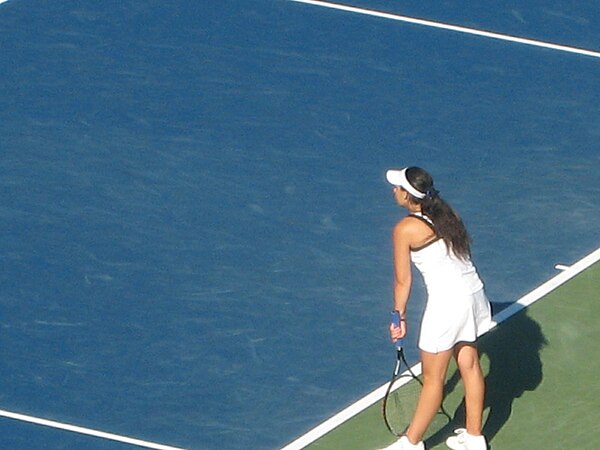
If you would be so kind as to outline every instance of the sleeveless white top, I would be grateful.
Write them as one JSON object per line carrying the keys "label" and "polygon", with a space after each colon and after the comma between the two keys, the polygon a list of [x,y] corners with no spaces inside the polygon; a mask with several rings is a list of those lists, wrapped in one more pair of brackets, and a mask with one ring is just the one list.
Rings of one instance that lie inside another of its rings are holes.
{"label": "sleeveless white top", "polygon": [[[455,293],[469,295],[479,291],[484,287],[474,266],[470,260],[457,257],[448,247],[444,240],[440,238],[418,249],[413,249],[410,254],[411,260],[423,277],[429,296],[441,294]],[[433,228],[433,224],[429,218],[419,213],[411,214],[411,216],[424,220]]]}
{"label": "sleeveless white top", "polygon": [[451,292],[469,295],[479,291],[484,287],[482,282],[474,266],[470,260],[464,260],[456,256],[447,246],[443,239],[439,239],[425,247],[415,251],[411,251],[411,260],[422,275],[427,289],[428,295],[433,296],[440,294],[447,294]]}
{"label": "sleeveless white top", "polygon": [[[418,249],[412,249],[410,254],[411,260],[422,275],[426,286],[428,297],[421,325],[419,348],[425,351],[433,353],[450,349],[458,342],[474,342],[478,336],[489,329],[491,318],[490,306],[484,292],[484,285],[470,259],[464,260],[458,257],[449,248],[441,237]],[[429,218],[421,214],[410,215],[425,221],[435,230],[434,226]]]}

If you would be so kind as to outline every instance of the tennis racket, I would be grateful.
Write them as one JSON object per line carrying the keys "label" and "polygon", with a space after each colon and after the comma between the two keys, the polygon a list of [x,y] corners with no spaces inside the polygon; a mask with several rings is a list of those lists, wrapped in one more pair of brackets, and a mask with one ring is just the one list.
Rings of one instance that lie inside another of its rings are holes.
{"label": "tennis racket", "polygon": [[[422,387],[422,381],[412,370],[408,364],[404,355],[402,339],[394,341],[396,352],[396,360],[393,372],[384,397],[382,407],[383,419],[388,430],[394,435],[399,437],[403,435],[408,427],[414,415]],[[442,407],[428,430],[429,434],[442,427],[447,424],[451,420],[450,416]],[[401,319],[400,315],[397,311],[393,311],[391,319],[394,326],[399,328]]]}
{"label": "tennis racket", "polygon": [[[406,431],[415,411],[421,388],[420,380],[414,374],[408,365],[404,355],[402,338],[394,342],[396,350],[396,360],[393,372],[383,400],[382,411],[384,421],[387,428],[392,434],[399,437]],[[392,311],[391,316],[392,324],[396,327],[400,326],[401,319],[400,314],[396,311]],[[403,368],[406,369],[401,373]]]}

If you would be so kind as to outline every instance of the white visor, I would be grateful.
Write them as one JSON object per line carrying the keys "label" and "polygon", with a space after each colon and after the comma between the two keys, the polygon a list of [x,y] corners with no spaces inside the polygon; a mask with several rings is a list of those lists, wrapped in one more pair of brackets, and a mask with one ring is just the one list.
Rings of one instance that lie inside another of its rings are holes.
{"label": "white visor", "polygon": [[407,168],[402,169],[391,169],[386,171],[386,178],[389,183],[395,186],[399,186],[405,190],[410,194],[418,199],[422,199],[426,197],[426,194],[419,191],[412,186],[408,180],[406,176],[406,172]]}

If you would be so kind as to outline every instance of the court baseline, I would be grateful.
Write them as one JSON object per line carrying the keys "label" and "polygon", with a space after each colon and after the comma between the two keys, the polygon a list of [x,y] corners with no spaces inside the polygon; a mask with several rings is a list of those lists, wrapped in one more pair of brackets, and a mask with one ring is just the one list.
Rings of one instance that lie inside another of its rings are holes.
{"label": "court baseline", "polygon": [[500,40],[532,46],[598,58],[600,58],[600,52],[596,51],[541,41],[471,28],[416,18],[361,8],[347,5],[316,0],[289,0],[294,2],[307,4],[354,13],[377,17],[435,28]]}
{"label": "court baseline", "polygon": [[158,450],[186,450],[179,448],[151,442],[129,437],[114,434],[73,425],[58,422],[51,420],[40,418],[4,410],[0,410],[0,416],[19,421],[26,422],[49,427],[68,431],[80,434],[87,435],[103,439],[111,440],[147,448]]}

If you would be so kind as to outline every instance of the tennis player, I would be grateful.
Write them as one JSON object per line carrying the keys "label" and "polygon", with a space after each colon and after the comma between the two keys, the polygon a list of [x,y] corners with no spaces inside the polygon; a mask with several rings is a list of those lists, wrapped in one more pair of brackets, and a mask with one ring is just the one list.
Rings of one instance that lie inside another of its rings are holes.
{"label": "tennis player", "polygon": [[[394,281],[394,306],[404,319],[412,282],[411,261],[422,274],[427,290],[427,301],[423,315],[418,343],[422,362],[423,386],[414,416],[404,436],[387,448],[397,450],[424,449],[423,435],[441,406],[444,384],[450,359],[455,357],[465,389],[466,425],[446,440],[446,444],[453,450],[487,450],[487,444],[482,432],[482,422],[485,386],[476,343],[478,337],[489,329],[491,321],[490,305],[485,295],[483,284],[470,258],[470,238],[460,217],[440,196],[434,185],[432,177],[423,169],[415,167],[391,169],[386,172],[387,181],[392,184],[395,201],[409,213],[401,220],[393,228]],[[402,339],[407,333],[407,323],[403,319],[399,327],[390,326],[390,335],[393,340]]]}

